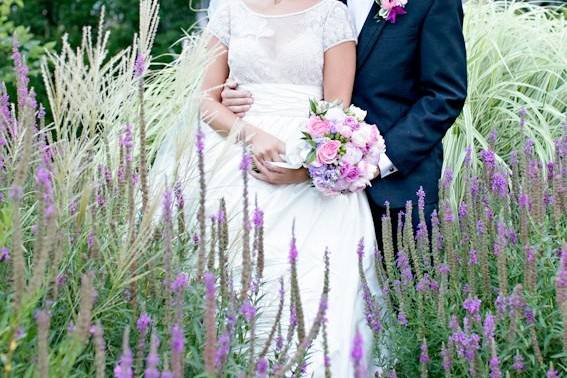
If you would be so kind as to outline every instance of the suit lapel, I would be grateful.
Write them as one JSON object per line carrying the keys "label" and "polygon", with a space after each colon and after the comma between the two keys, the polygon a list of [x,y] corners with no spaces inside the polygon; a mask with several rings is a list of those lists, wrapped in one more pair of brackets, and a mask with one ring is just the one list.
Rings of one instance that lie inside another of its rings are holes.
{"label": "suit lapel", "polygon": [[357,68],[360,68],[368,58],[379,37],[387,23],[384,19],[375,17],[377,16],[379,10],[376,1],[372,7],[360,34],[359,39],[359,44],[357,52]]}

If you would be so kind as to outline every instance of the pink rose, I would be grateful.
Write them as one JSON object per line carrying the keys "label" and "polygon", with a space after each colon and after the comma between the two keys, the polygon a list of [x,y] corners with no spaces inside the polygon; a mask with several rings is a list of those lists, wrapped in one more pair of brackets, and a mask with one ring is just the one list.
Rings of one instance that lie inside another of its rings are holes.
{"label": "pink rose", "polygon": [[321,145],[317,150],[316,154],[319,162],[325,164],[331,164],[336,160],[341,143],[340,141],[332,140]]}
{"label": "pink rose", "polygon": [[310,135],[315,138],[323,136],[329,132],[331,128],[331,124],[327,121],[321,119],[317,117],[314,117],[309,120],[308,126],[307,124],[307,129]]}

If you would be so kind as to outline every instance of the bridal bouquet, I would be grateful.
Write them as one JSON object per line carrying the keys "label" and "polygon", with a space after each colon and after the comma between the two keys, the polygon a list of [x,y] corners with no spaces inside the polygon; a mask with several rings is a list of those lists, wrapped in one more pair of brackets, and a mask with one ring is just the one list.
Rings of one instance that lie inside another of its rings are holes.
{"label": "bridal bouquet", "polygon": [[323,101],[311,101],[311,115],[301,141],[286,151],[286,157],[289,163],[301,165],[308,169],[313,184],[319,191],[328,196],[332,196],[362,191],[370,184],[370,180],[374,178],[378,170],[378,162],[381,154],[385,152],[384,140],[376,126],[368,124],[364,121],[367,113],[359,108],[352,106],[345,111],[340,103],[331,103]]}

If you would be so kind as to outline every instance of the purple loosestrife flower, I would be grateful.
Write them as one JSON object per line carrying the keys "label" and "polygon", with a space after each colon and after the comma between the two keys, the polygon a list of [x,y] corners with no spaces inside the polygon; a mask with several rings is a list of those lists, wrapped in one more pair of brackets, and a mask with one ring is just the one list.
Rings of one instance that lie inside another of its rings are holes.
{"label": "purple loosestrife flower", "polygon": [[245,300],[240,310],[245,319],[250,324],[256,315],[256,311],[255,307],[251,304],[249,300]]}
{"label": "purple loosestrife flower", "polygon": [[470,167],[472,162],[472,147],[468,146],[467,146],[465,150],[465,153],[464,164],[466,167]]}
{"label": "purple loosestrife flower", "polygon": [[133,372],[132,367],[133,359],[132,352],[129,346],[128,341],[128,337],[129,333],[127,328],[124,333],[123,348],[122,354],[119,360],[119,362],[116,366],[114,370],[114,378],[133,378]]}
{"label": "purple loosestrife flower", "polygon": [[398,314],[398,320],[399,324],[405,327],[407,327],[408,323],[408,320],[404,312],[402,311],[401,310]]}
{"label": "purple loosestrife flower", "polygon": [[398,254],[397,261],[397,266],[401,274],[402,283],[405,287],[412,283],[413,278],[413,274],[411,269],[408,255],[401,249]]}
{"label": "purple loosestrife flower", "polygon": [[215,361],[215,367],[220,368],[226,359],[230,350],[230,346],[231,340],[230,333],[231,332],[227,331],[219,337],[218,343],[218,347],[216,352]]}
{"label": "purple loosestrife flower", "polygon": [[142,313],[138,319],[136,323],[136,327],[139,332],[144,335],[145,335],[148,329],[151,324],[151,317],[146,313]]}
{"label": "purple loosestrife flower", "polygon": [[431,362],[428,351],[428,346],[426,340],[424,339],[421,345],[420,350],[421,351],[419,359],[420,364],[427,364]]}
{"label": "purple loosestrife flower", "polygon": [[505,198],[508,192],[508,184],[506,176],[500,172],[495,172],[492,178],[492,190],[494,194],[501,198]]}
{"label": "purple loosestrife flower", "polygon": [[250,171],[250,170],[252,166],[252,156],[249,152],[245,152],[242,157],[242,159],[240,165],[240,170],[246,172]]}
{"label": "purple loosestrife flower", "polygon": [[171,290],[174,292],[179,293],[186,289],[188,287],[189,281],[189,277],[187,273],[181,272],[183,273],[179,273],[175,280],[172,282],[171,286]]}
{"label": "purple loosestrife flower", "polygon": [[567,302],[567,248],[563,247],[561,253],[560,264],[556,279],[556,291],[557,301],[559,306]]}
{"label": "purple loosestrife flower", "polygon": [[494,169],[496,166],[496,157],[494,151],[488,150],[483,149],[480,153],[481,160],[482,160],[486,168],[490,170]]}
{"label": "purple loosestrife flower", "polygon": [[532,156],[534,152],[534,149],[535,143],[533,139],[529,139],[525,142],[524,147],[524,153],[528,156]]}
{"label": "purple loosestrife flower", "polygon": [[205,327],[206,334],[204,356],[206,372],[212,375],[216,374],[216,354],[217,356],[216,346],[217,342],[216,337],[217,332],[216,327],[216,278],[213,273],[207,272],[204,276],[204,280],[206,292]]}
{"label": "purple loosestrife flower", "polygon": [[513,361],[512,369],[518,373],[520,373],[524,372],[525,368],[525,364],[524,357],[521,355],[520,354],[516,354]]}
{"label": "purple loosestrife flower", "polygon": [[444,189],[447,189],[452,185],[454,177],[453,171],[449,168],[447,168],[444,173],[442,181],[442,185]]}
{"label": "purple loosestrife flower", "polygon": [[267,378],[268,368],[269,367],[267,359],[263,357],[258,360],[258,361],[256,365],[256,378]]}
{"label": "purple loosestrife flower", "polygon": [[480,321],[480,312],[481,300],[477,298],[470,297],[465,300],[463,304],[463,308],[467,311],[468,314],[472,316],[475,320]]}
{"label": "purple loosestrife flower", "polygon": [[357,328],[353,342],[351,352],[351,357],[354,368],[354,378],[360,378],[364,377],[364,373],[365,369],[364,364],[364,341],[361,334]]}
{"label": "purple loosestrife flower", "polygon": [[485,317],[483,328],[484,336],[486,340],[489,340],[494,337],[496,325],[495,319],[492,314],[488,312]]}
{"label": "purple loosestrife flower", "polygon": [[420,187],[417,193],[418,201],[418,209],[423,210],[424,210],[425,206],[425,200],[426,194],[422,187]]}
{"label": "purple loosestrife flower", "polygon": [[525,126],[526,122],[526,118],[528,113],[525,107],[521,107],[518,112],[518,114],[520,118],[520,127],[522,128]]}
{"label": "purple loosestrife flower", "polygon": [[[174,324],[171,330],[171,336],[170,345],[173,356],[178,358],[182,358],[185,346],[185,340],[183,328],[178,324]],[[172,359],[176,359],[172,357]]]}
{"label": "purple loosestrife flower", "polygon": [[128,161],[132,161],[133,159],[132,152],[134,145],[132,130],[132,125],[127,123],[124,127],[122,134],[120,136],[119,142],[120,146],[124,148],[126,153],[126,160]]}
{"label": "purple loosestrife flower", "polygon": [[468,216],[469,212],[468,206],[467,203],[463,202],[461,202],[459,206],[458,213],[460,219],[466,218]]}
{"label": "purple loosestrife flower", "polygon": [[452,345],[452,343],[449,339],[449,346],[447,347],[443,344],[441,351],[442,363],[443,368],[447,376],[447,374],[451,371],[453,364],[450,348],[450,345]]}
{"label": "purple loosestrife flower", "polygon": [[154,332],[151,337],[151,342],[150,351],[146,359],[146,369],[144,372],[144,378],[160,378],[160,374],[158,369],[160,361],[159,352],[158,353],[160,343],[159,339]]}
{"label": "purple loosestrife flower", "polygon": [[10,256],[9,249],[5,247],[1,247],[3,248],[0,248],[0,262],[5,262],[9,260],[10,258]]}
{"label": "purple loosestrife flower", "polygon": [[29,70],[27,66],[24,61],[23,57],[20,51],[20,46],[18,41],[14,36],[12,46],[12,60],[13,58],[16,73],[17,85],[17,91],[18,105],[21,110],[28,103],[28,99],[30,94],[28,87],[29,87]]}
{"label": "purple loosestrife flower", "polygon": [[256,207],[254,211],[253,217],[253,221],[254,225],[257,229],[263,227],[264,223],[264,213],[262,210],[257,207]]}
{"label": "purple loosestrife flower", "polygon": [[552,365],[549,370],[548,370],[546,374],[546,378],[558,378],[560,377],[558,372],[554,368]]}
{"label": "purple loosestrife flower", "polygon": [[490,372],[490,378],[501,378],[502,374],[500,368],[500,362],[497,354],[495,341],[491,339],[491,357],[489,362]]}

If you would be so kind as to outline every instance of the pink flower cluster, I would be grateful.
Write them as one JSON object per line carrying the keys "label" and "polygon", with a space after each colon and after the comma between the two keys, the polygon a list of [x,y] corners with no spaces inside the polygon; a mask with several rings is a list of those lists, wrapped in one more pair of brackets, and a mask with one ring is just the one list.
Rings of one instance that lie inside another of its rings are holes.
{"label": "pink flower cluster", "polygon": [[306,154],[304,166],[308,169],[314,186],[325,195],[331,196],[363,191],[378,172],[378,164],[381,154],[385,152],[384,140],[380,134],[376,125],[371,125],[364,122],[367,113],[353,106],[344,111],[341,105],[321,101],[311,103],[311,114],[304,136]]}

